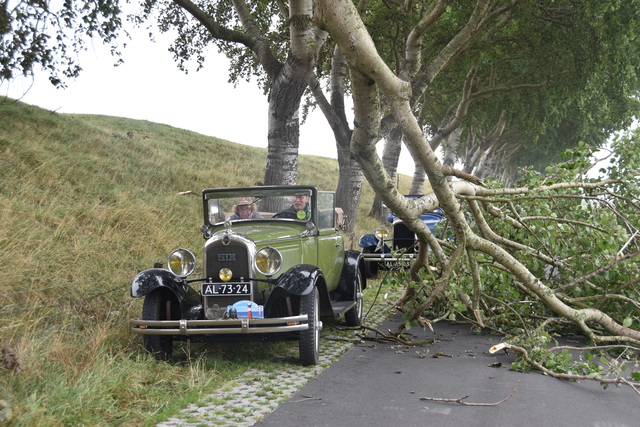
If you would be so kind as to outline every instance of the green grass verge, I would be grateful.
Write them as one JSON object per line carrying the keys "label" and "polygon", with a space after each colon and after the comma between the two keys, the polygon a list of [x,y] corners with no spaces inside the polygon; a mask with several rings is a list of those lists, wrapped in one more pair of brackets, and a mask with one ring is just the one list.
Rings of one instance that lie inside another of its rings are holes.
{"label": "green grass verge", "polygon": [[[0,399],[5,401],[13,413],[8,425],[153,425],[226,384],[242,372],[255,367],[272,372],[293,359],[292,343],[217,345],[178,345],[173,363],[158,363],[143,352],[140,339],[129,332],[128,319],[140,316],[141,301],[129,297],[130,282],[137,272],[161,261],[176,247],[192,248],[198,257],[203,243],[198,228],[202,221],[200,197],[178,194],[190,190],[198,196],[202,188],[251,185],[263,179],[267,149],[250,147],[150,122],[103,116],[58,114],[18,102],[0,103],[0,260],[0,346],[3,358],[0,367]],[[335,189],[339,172],[336,160],[302,155],[299,162],[300,184],[313,184],[326,191]],[[365,184],[358,221],[358,230],[369,231],[379,224],[366,217],[374,195]]]}

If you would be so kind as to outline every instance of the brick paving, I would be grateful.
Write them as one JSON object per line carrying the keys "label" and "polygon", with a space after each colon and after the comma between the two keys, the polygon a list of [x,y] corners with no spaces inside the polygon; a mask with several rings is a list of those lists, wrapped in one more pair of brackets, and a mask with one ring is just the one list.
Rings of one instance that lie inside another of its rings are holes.
{"label": "brick paving", "polygon": [[[315,366],[285,365],[276,372],[267,372],[259,370],[249,370],[225,385],[218,391],[207,396],[200,402],[193,404],[182,410],[180,414],[156,425],[160,427],[195,426],[232,426],[243,427],[252,426],[276,408],[279,404],[290,397],[308,381],[332,364],[358,340],[360,331],[343,332],[337,333],[334,328],[324,328],[321,332],[321,351],[319,364]],[[394,311],[389,303],[399,295],[394,295],[386,299],[381,295],[371,308],[365,306],[366,318],[364,324],[375,327],[383,323]],[[372,288],[369,292],[377,290]]]}

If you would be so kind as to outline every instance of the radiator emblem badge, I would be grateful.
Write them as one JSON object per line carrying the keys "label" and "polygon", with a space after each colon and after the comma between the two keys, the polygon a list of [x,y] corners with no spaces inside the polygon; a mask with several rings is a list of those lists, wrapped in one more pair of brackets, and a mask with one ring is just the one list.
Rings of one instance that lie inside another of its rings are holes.
{"label": "radiator emblem badge", "polygon": [[236,261],[235,253],[222,253],[218,254],[218,262],[225,262]]}

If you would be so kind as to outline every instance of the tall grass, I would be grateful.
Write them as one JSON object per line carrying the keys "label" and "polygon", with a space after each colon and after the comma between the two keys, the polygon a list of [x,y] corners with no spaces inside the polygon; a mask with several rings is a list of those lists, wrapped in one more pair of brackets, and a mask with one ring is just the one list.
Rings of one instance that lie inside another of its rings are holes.
{"label": "tall grass", "polygon": [[[251,185],[263,179],[267,151],[149,122],[114,117],[58,114],[18,102],[0,104],[0,340],[3,358],[0,367],[0,397],[13,409],[12,425],[138,425],[160,421],[250,366],[267,365],[274,359],[267,352],[289,351],[276,344],[264,346],[235,346],[233,358],[221,347],[203,347],[194,352],[185,344],[181,360],[174,364],[158,363],[141,351],[140,339],[129,332],[128,319],[139,316],[141,301],[129,297],[131,279],[139,271],[161,261],[174,247],[189,247],[198,254],[203,242],[197,227],[203,222],[199,194],[202,188]],[[300,182],[333,191],[339,174],[336,160],[301,155],[299,166]],[[359,226],[370,231],[378,224],[365,217],[374,197],[367,185],[362,197]]]}

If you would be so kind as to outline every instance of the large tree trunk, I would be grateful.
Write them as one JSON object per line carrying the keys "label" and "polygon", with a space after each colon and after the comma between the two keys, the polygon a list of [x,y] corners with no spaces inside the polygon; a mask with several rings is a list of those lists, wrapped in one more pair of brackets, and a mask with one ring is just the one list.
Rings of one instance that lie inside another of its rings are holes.
{"label": "large tree trunk", "polygon": [[351,156],[350,147],[344,148],[338,145],[338,162],[340,171],[340,175],[336,195],[336,202],[337,206],[342,208],[345,214],[345,226],[344,230],[349,233],[354,231],[363,183],[364,181],[364,176],[360,166],[356,160]]}
{"label": "large tree trunk", "polygon": [[[456,162],[457,157],[457,153],[460,142],[460,137],[462,132],[462,128],[458,127],[449,134],[445,139],[443,143],[443,148],[444,152],[443,159],[443,163],[445,166],[454,167]],[[450,181],[452,177],[447,177]]]}
{"label": "large tree trunk", "polygon": [[345,93],[345,82],[347,74],[347,67],[340,49],[336,47],[332,58],[331,81],[331,105],[337,119],[332,126],[336,140],[339,169],[339,179],[336,194],[336,205],[341,208],[345,214],[345,232],[352,233],[355,227],[364,177],[361,167],[351,156],[351,132],[347,123],[344,99]]}
{"label": "large tree trunk", "polygon": [[347,122],[344,98],[347,69],[341,50],[336,46],[332,59],[331,73],[330,102],[326,99],[317,80],[312,78],[310,88],[318,105],[328,122],[334,134],[338,156],[339,172],[339,178],[336,193],[336,206],[342,208],[345,215],[345,232],[352,233],[355,227],[364,177],[360,166],[351,156],[351,131]]}
{"label": "large tree trunk", "polygon": [[299,124],[299,105],[304,87],[298,82],[289,80],[275,83],[271,91],[269,100],[268,141],[268,151],[264,182],[265,185],[293,185],[297,184],[298,170]]}
{"label": "large tree trunk", "polygon": [[213,38],[243,45],[253,53],[255,60],[259,62],[268,77],[270,85],[268,117],[268,153],[264,184],[291,185],[297,182],[299,135],[299,108],[301,99],[308,84],[321,47],[326,40],[326,33],[317,29],[313,22],[314,4],[312,0],[294,0],[280,4],[282,14],[289,14],[289,32],[290,50],[283,65],[261,33],[261,29],[256,24],[256,18],[248,4],[243,0],[233,0],[233,6],[243,30],[239,32],[222,27],[215,19],[193,2],[189,0],[174,0],[176,4],[189,13],[204,26]]}
{"label": "large tree trunk", "polygon": [[310,81],[320,46],[325,42],[326,33],[316,33],[312,22],[313,16],[313,2],[309,0],[289,2],[291,49],[291,53],[282,67],[275,69],[269,67],[272,84],[269,96],[268,129],[268,155],[264,181],[265,185],[293,185],[297,183],[298,171],[299,125],[299,108],[302,97]]}

